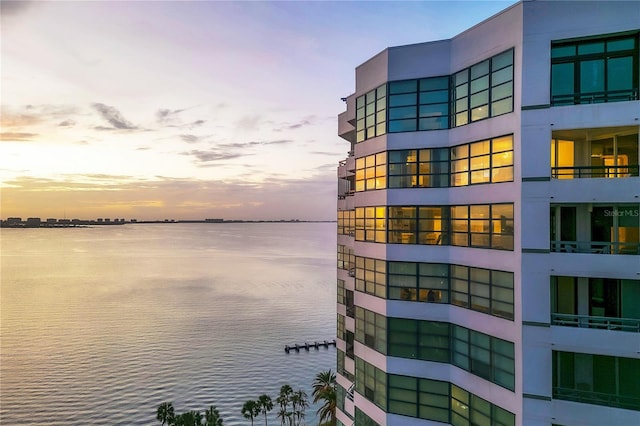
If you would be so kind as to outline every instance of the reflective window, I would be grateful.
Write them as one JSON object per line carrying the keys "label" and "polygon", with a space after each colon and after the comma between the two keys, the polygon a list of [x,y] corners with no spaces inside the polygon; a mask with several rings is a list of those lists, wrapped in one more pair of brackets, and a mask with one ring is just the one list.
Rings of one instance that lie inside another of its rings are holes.
{"label": "reflective window", "polygon": [[452,127],[458,127],[476,121],[508,113],[513,111],[513,50],[511,49],[453,75],[452,79],[453,89],[452,111],[453,119]]}
{"label": "reflective window", "polygon": [[342,340],[346,340],[345,318],[343,315],[337,314],[337,337]]}
{"label": "reflective window", "polygon": [[387,169],[387,152],[382,152],[380,153],[358,158],[357,157],[356,161],[355,188],[356,192],[379,189],[383,189],[387,187],[386,177]]}
{"label": "reflective window", "polygon": [[401,300],[431,303],[449,303],[469,309],[508,319],[514,319],[514,276],[512,272],[484,269],[452,264],[385,261],[371,258],[356,257],[356,290],[365,293],[392,300]]}
{"label": "reflective window", "polygon": [[411,150],[389,151],[389,163],[388,167],[389,173],[389,188],[433,187],[447,187],[449,178],[449,148],[433,148],[431,149]]}
{"label": "reflective window", "polygon": [[373,90],[362,96],[356,98],[356,142],[362,142],[367,139],[385,134],[386,132],[386,111],[387,107],[386,84]]}
{"label": "reflective window", "polygon": [[451,186],[465,186],[475,184],[504,182],[513,181],[513,137],[510,135],[502,137],[458,146],[451,148]]}
{"label": "reflective window", "polygon": [[389,207],[388,232],[388,243],[416,244],[417,228],[417,222],[416,218],[417,210],[413,207]]}
{"label": "reflective window", "polygon": [[389,82],[389,133],[422,130],[445,129],[449,127],[449,76]]}
{"label": "reflective window", "polygon": [[385,372],[357,357],[355,361],[356,372],[355,389],[358,393],[362,395],[368,400],[372,402],[382,409],[386,411],[387,405],[387,376]]}
{"label": "reflective window", "polygon": [[386,261],[370,258],[356,257],[355,262],[355,286],[356,290],[362,292],[374,295],[382,298],[386,298]]}
{"label": "reflective window", "polygon": [[488,335],[452,324],[452,363],[457,366],[477,375],[511,390],[515,389],[514,350],[513,343]]}
{"label": "reflective window", "polygon": [[346,298],[345,300],[346,295],[345,290],[345,281],[341,279],[337,279],[337,303],[344,305],[346,304]]}
{"label": "reflective window", "polygon": [[493,205],[451,206],[451,245],[474,247],[482,247],[509,250],[513,250],[513,204],[495,204]]}
{"label": "reflective window", "polygon": [[[445,129],[465,125],[472,122],[508,113],[513,111],[513,48],[452,75],[389,82],[363,95],[356,98],[356,143],[362,142],[367,139],[389,133]],[[629,65],[625,62],[611,62],[611,70],[618,70]],[[625,45],[621,44],[611,47],[623,49]],[[594,71],[585,67],[585,74]]]}
{"label": "reflective window", "polygon": [[457,386],[446,382],[399,375],[387,374],[389,402],[387,410],[391,413],[429,420],[455,425],[502,426],[516,426],[515,415]]}
{"label": "reflective window", "polygon": [[355,323],[356,329],[355,340],[383,354],[387,354],[387,318],[384,316],[368,310],[356,306],[355,313]]}
{"label": "reflective window", "polygon": [[389,318],[389,355],[393,356],[449,363],[449,324],[443,322],[423,321],[395,318]]}
{"label": "reflective window", "polygon": [[340,235],[354,235],[355,229],[355,210],[339,210],[337,213],[337,233]]}
{"label": "reflective window", "polygon": [[[336,383],[335,389],[336,391],[336,408],[341,411],[345,411],[344,403],[346,396],[347,392],[345,388],[340,385],[341,384]],[[337,367],[338,371],[341,371],[341,368],[339,362]],[[343,370],[344,368],[344,363],[342,366]],[[344,362],[344,357],[343,360]]]}
{"label": "reflective window", "polygon": [[553,397],[559,399],[640,411],[640,359],[617,357],[600,355],[553,351]]}
{"label": "reflective window", "polygon": [[352,270],[355,266],[355,258],[353,249],[347,247],[343,245],[337,245],[337,262],[338,260],[337,269]]}
{"label": "reflective window", "polygon": [[355,409],[355,424],[359,425],[360,426],[380,426],[379,424],[374,421],[363,412],[357,407]]}
{"label": "reflective window", "polygon": [[489,205],[432,206],[388,206],[388,218],[386,218],[387,207],[366,207],[356,208],[356,241],[384,242],[402,244],[448,245],[507,250],[513,250],[513,239],[514,225],[513,204],[495,204]]}
{"label": "reflective window", "polygon": [[382,206],[376,207],[360,207],[356,208],[355,239],[358,241],[365,241],[382,243],[386,242],[386,207]]}
{"label": "reflective window", "polygon": [[638,69],[638,33],[631,35],[627,33],[594,40],[592,39],[553,42],[551,50],[551,104],[557,105],[625,101],[638,99],[639,74]]}

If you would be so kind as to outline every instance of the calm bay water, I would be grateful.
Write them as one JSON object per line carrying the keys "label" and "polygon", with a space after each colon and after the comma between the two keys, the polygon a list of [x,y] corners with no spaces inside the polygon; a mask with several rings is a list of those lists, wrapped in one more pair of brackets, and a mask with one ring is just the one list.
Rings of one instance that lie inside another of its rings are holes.
{"label": "calm bay water", "polygon": [[[157,405],[171,400],[177,412],[217,405],[227,425],[247,425],[240,413],[243,403],[265,392],[275,398],[281,385],[286,383],[311,395],[311,383],[317,371],[335,369],[336,348],[285,355],[284,344],[335,339],[335,223],[249,223],[241,224],[145,224],[59,229],[1,229],[0,423],[4,425],[36,424],[47,425],[154,425]],[[307,411],[307,422],[314,422],[316,406]]]}

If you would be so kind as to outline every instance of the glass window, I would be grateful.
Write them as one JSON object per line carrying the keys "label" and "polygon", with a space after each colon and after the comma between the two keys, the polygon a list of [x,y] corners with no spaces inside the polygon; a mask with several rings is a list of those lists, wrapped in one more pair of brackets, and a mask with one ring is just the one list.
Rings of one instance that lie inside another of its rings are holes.
{"label": "glass window", "polygon": [[362,96],[356,97],[356,142],[358,143],[370,138],[386,133],[386,85],[383,85]]}
{"label": "glass window", "polygon": [[604,81],[604,70],[605,64],[604,60],[592,60],[590,61],[584,61],[580,63],[580,93],[599,92],[604,91],[605,87]]}
{"label": "glass window", "polygon": [[356,290],[384,298],[387,298],[386,289],[386,261],[369,258],[356,257],[355,262],[355,278]]}
{"label": "glass window", "polygon": [[552,53],[551,57],[554,58],[559,58],[564,57],[575,56],[576,54],[576,46],[574,45],[569,45],[567,46],[558,46],[552,47],[551,52]]}
{"label": "glass window", "polygon": [[481,106],[485,105],[489,103],[489,94],[488,90],[484,90],[471,96],[470,106],[472,109]]}
{"label": "glass window", "polygon": [[[561,63],[552,65],[552,92],[554,95],[559,97],[563,95],[573,95],[575,91],[574,74],[574,63]],[[573,103],[573,99],[571,99],[571,103]]]}
{"label": "glass window", "polygon": [[416,109],[413,105],[409,107],[403,107],[391,108],[389,112],[389,119],[392,120],[401,119],[416,118]]}
{"label": "glass window", "polygon": [[433,105],[426,105],[420,106],[419,111],[419,117],[443,117],[447,116],[448,108],[446,104],[437,104]]}
{"label": "glass window", "polygon": [[419,81],[420,91],[447,90],[449,86],[449,76],[443,76],[441,77],[424,78]]}
{"label": "glass window", "polygon": [[489,87],[489,76],[484,76],[472,81],[471,84],[471,90],[470,90],[472,94],[487,90]]}
{"label": "glass window", "polygon": [[437,116],[421,118],[418,121],[418,130],[428,130],[445,129],[449,127],[449,117]]}
{"label": "glass window", "polygon": [[355,190],[356,192],[379,189],[385,189],[387,185],[386,176],[386,152],[376,154],[356,159]]}
{"label": "glass window", "polygon": [[513,88],[512,84],[513,74],[513,67],[509,65],[509,67],[493,72],[491,77],[492,87],[496,87],[502,85],[507,85],[510,89],[511,93]]}
{"label": "glass window", "polygon": [[493,248],[509,250],[513,250],[513,235],[514,229],[513,204],[494,204],[492,207],[491,234],[492,232],[491,247]]}
{"label": "glass window", "polygon": [[405,80],[403,81],[395,81],[389,83],[389,94],[408,93],[413,93],[417,92],[417,86],[418,80]]}
{"label": "glass window", "polygon": [[552,104],[556,105],[586,103],[623,101],[637,99],[638,78],[638,52],[637,45],[638,35],[631,37],[627,35],[606,37],[599,40],[590,39],[567,42],[556,42],[552,47],[552,67],[551,84]]}
{"label": "glass window", "polygon": [[392,133],[397,132],[416,131],[417,127],[416,119],[411,119],[409,120],[395,120],[389,122],[389,132]]}
{"label": "glass window", "polygon": [[356,241],[385,242],[386,238],[386,232],[385,207],[356,207],[355,236]]}
{"label": "glass window", "polygon": [[632,72],[633,68],[633,57],[621,57],[619,58],[612,58],[607,61],[607,86],[609,91],[628,91],[633,89],[633,76]]}
{"label": "glass window", "polygon": [[510,84],[502,84],[492,88],[491,93],[491,97],[494,101],[494,103],[499,100],[509,97],[513,97],[513,86]]}
{"label": "glass window", "polygon": [[[513,111],[513,50],[509,50],[473,66],[468,69],[454,75],[453,79],[455,86],[455,103],[453,103],[454,121],[454,127],[465,125],[471,122],[507,113]],[[455,182],[465,185],[469,182],[468,178],[457,176]],[[489,68],[494,69],[491,74]]]}
{"label": "glass window", "polygon": [[596,42],[586,43],[578,45],[578,55],[586,55],[596,53],[604,53],[604,42]]}
{"label": "glass window", "polygon": [[559,399],[628,409],[640,411],[639,384],[640,359],[553,351],[553,397]]}
{"label": "glass window", "polygon": [[513,50],[508,50],[491,58],[491,64],[493,71],[495,71],[507,67],[512,66],[513,62]]}
{"label": "glass window", "polygon": [[489,73],[489,60],[487,60],[482,62],[471,67],[471,79],[473,80],[486,75]]}
{"label": "glass window", "polygon": [[[446,104],[449,100],[449,95],[448,90],[435,90],[437,91],[425,92],[421,92],[419,99],[420,104],[424,104],[445,103]],[[445,113],[446,116],[448,114],[448,110]]]}
{"label": "glass window", "polygon": [[392,107],[407,106],[415,106],[417,99],[417,93],[410,93],[407,94],[390,95],[389,103],[389,107],[394,108]]}

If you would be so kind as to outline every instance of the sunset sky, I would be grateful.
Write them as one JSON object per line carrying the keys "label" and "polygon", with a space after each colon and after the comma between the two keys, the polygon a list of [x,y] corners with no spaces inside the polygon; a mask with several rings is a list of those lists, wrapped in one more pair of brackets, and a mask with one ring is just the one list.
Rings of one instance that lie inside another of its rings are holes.
{"label": "sunset sky", "polygon": [[100,217],[148,220],[213,218],[335,220],[337,162],[345,158],[350,145],[337,136],[337,115],[346,109],[340,98],[355,91],[354,68],[386,47],[449,38],[515,3],[511,1],[341,2],[87,1],[3,2],[1,28],[1,141],[0,145],[1,219],[14,216],[94,219]]}

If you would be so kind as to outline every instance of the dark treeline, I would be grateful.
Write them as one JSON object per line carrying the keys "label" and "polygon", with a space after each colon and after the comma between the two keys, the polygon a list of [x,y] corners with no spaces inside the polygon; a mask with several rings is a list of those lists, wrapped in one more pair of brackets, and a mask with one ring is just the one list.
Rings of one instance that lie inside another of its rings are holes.
{"label": "dark treeline", "polygon": [[[275,407],[278,411],[277,416],[281,426],[299,426],[303,425],[306,410],[309,406],[307,394],[302,389],[294,391],[290,385],[286,384],[281,387],[279,395],[275,399],[275,403],[269,395],[265,394],[260,395],[256,400],[249,400],[245,402],[240,411],[245,418],[250,421],[253,426],[255,421],[264,417],[264,425],[268,426],[268,415]],[[164,402],[158,406],[156,419],[164,426],[223,426],[223,420],[215,406],[211,405],[203,414],[199,411],[192,410],[176,415],[172,402]],[[319,417],[319,425],[326,426],[336,426],[336,377],[332,370],[319,372],[314,379],[312,396],[313,402],[322,404],[316,413]]]}

